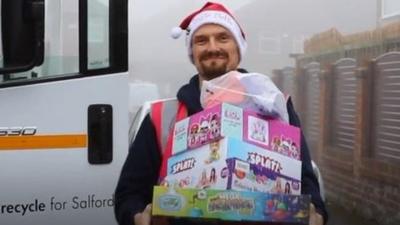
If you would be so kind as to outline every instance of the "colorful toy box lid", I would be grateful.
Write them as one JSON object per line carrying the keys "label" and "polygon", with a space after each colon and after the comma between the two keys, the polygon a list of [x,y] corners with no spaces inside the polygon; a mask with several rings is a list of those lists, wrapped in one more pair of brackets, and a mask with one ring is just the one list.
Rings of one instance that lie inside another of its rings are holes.
{"label": "colorful toy box lid", "polygon": [[176,123],[174,128],[173,147],[172,151],[173,155],[190,149],[194,149],[211,142],[226,137],[233,137],[278,153],[295,159],[300,160],[300,129],[278,120],[272,120],[262,117],[254,112],[232,105],[223,103],[204,110]]}
{"label": "colorful toy box lid", "polygon": [[309,220],[309,215],[310,195],[299,195],[301,196],[278,194],[268,194],[256,192],[247,192],[224,190],[200,189],[183,189],[170,187],[156,186],[155,185],[153,195],[152,216],[183,217],[205,219],[211,219],[231,221],[248,221],[271,222],[276,222],[300,224],[308,224]]}

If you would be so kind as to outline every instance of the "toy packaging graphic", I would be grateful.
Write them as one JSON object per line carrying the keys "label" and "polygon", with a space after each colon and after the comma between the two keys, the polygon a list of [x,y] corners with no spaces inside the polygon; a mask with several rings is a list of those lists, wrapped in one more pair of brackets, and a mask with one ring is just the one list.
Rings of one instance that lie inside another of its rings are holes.
{"label": "toy packaging graphic", "polygon": [[300,129],[278,120],[269,120],[265,118],[261,118],[258,114],[227,103],[223,103],[204,110],[176,123],[174,128],[173,147],[172,151],[174,155],[186,150],[197,148],[203,145],[225,137],[233,137],[247,142],[279,153],[286,156],[300,160]]}
{"label": "toy packaging graphic", "polygon": [[285,176],[266,168],[259,164],[253,164],[236,158],[226,159],[227,163],[229,172],[227,184],[227,189],[230,190],[246,191],[261,192],[275,194],[286,194],[301,195],[301,181]]}
{"label": "toy packaging graphic", "polygon": [[[240,140],[233,138],[224,138],[193,150],[184,152],[170,157],[168,161],[168,168],[166,182],[172,185],[177,185],[182,188],[202,188],[225,189],[264,191],[266,192],[278,190],[284,189],[283,185],[290,184],[290,190],[297,194],[300,194],[301,168],[301,161],[297,160]],[[236,166],[228,166],[229,159],[236,161]],[[269,185],[261,188],[263,182]],[[242,169],[247,166],[247,171]],[[233,178],[236,183],[231,183]],[[231,173],[237,172],[234,176]]]}
{"label": "toy packaging graphic", "polygon": [[205,219],[215,219],[233,221],[257,221],[308,224],[309,220],[309,213],[310,195],[304,195],[267,194],[258,192],[246,192],[226,190],[202,189],[185,189],[171,187],[155,186],[153,194],[152,211],[152,216],[187,217]]}

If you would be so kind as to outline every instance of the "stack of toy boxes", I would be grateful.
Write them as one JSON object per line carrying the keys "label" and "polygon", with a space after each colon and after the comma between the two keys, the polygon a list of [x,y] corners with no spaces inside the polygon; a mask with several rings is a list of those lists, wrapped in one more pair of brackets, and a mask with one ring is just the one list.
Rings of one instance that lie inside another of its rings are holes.
{"label": "stack of toy boxes", "polygon": [[173,155],[168,161],[168,174],[165,180],[172,185],[177,185],[182,188],[207,188],[225,190],[252,191],[270,193],[282,193],[300,195],[301,179],[300,140],[300,129],[281,121],[263,118],[253,112],[229,104],[223,103],[200,112],[180,121],[175,124],[173,142]]}

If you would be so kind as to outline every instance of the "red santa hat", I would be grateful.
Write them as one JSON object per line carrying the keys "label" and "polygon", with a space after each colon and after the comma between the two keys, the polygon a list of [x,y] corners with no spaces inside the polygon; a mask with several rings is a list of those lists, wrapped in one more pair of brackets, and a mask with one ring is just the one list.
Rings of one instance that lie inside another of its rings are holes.
{"label": "red santa hat", "polygon": [[230,31],[234,37],[239,48],[241,59],[243,56],[247,47],[247,44],[244,33],[240,26],[231,13],[222,5],[217,3],[207,2],[202,8],[194,12],[185,18],[179,26],[172,29],[171,36],[175,39],[179,38],[184,31],[186,31],[186,45],[188,48],[189,57],[193,63],[192,50],[192,36],[198,28],[205,24],[216,24],[220,25],[224,27]]}

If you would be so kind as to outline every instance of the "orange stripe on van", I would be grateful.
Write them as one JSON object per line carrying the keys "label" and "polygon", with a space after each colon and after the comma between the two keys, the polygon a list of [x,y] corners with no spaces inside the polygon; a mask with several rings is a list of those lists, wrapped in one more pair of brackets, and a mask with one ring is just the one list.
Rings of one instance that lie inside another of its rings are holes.
{"label": "orange stripe on van", "polygon": [[0,137],[0,150],[25,150],[37,149],[70,148],[80,148],[87,147],[87,134],[67,134],[65,135],[45,135],[23,136],[14,136]]}

